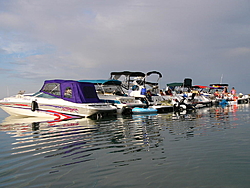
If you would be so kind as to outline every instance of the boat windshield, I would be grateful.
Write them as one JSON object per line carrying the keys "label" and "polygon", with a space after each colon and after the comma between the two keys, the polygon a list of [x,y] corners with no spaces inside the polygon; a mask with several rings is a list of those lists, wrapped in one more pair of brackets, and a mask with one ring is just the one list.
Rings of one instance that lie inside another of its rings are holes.
{"label": "boat windshield", "polygon": [[121,95],[121,96],[125,95],[125,94],[121,87],[117,85],[95,85],[96,90],[98,94],[108,94],[117,95]]}
{"label": "boat windshield", "polygon": [[34,93],[32,96],[46,98],[57,98],[54,96],[52,96],[48,94],[40,92],[36,92],[38,93]]}
{"label": "boat windshield", "polygon": [[46,84],[45,84],[41,91],[42,91],[52,94],[52,95],[61,96],[60,85],[60,83],[48,83]]}

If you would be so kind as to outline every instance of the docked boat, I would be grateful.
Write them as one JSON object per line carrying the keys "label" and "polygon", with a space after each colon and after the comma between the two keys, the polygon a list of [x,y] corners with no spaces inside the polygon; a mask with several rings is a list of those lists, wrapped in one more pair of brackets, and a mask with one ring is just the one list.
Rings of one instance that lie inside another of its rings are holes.
{"label": "docked boat", "polygon": [[238,93],[240,94],[237,94],[237,103],[240,104],[246,104],[250,103],[250,96],[242,93]]}
{"label": "docked boat", "polygon": [[0,101],[0,107],[5,111],[11,115],[31,116],[46,117],[54,117],[58,119],[72,118],[77,117],[101,117],[110,115],[116,113],[116,107],[112,105],[102,102],[98,97],[94,85],[91,83],[80,82],[71,80],[46,80],[43,85],[40,91],[32,94],[26,94],[20,93],[14,96],[5,98]]}
{"label": "docked boat", "polygon": [[236,93],[236,90],[234,94],[229,91],[228,90],[229,85],[227,84],[219,83],[221,84],[210,84],[209,94],[210,94],[213,99],[215,105],[216,104],[220,104],[224,101],[225,102],[226,100],[228,105],[243,104],[249,103],[250,97],[249,99],[249,95],[245,95],[241,93]]}
{"label": "docked boat", "polygon": [[205,94],[201,91],[205,88],[207,88],[206,86],[194,85],[192,85],[192,79],[190,78],[185,78],[183,82],[179,82],[171,83],[167,84],[167,87],[170,88],[173,93],[172,97],[177,103],[175,104],[179,105],[182,104],[183,107],[181,108],[185,109],[189,109],[193,110],[194,108],[198,108],[207,107],[212,105],[211,99],[210,99],[204,95]]}
{"label": "docked boat", "polygon": [[[173,107],[168,100],[166,100],[161,96],[159,94],[159,81],[162,77],[161,73],[157,71],[151,71],[146,73],[140,72],[123,71],[121,72],[111,72],[111,76],[110,79],[114,79],[122,81],[122,86],[125,90],[126,94],[130,96],[135,97],[136,100],[141,102],[147,105],[147,107],[156,109],[158,113],[159,112],[169,112],[173,110]],[[153,82],[148,79],[151,75],[156,75],[157,79]],[[147,111],[146,109],[141,112]],[[151,109],[147,110],[151,112]],[[150,90],[150,95],[147,91],[149,92]]]}
{"label": "docked boat", "polygon": [[109,103],[115,106],[116,106],[118,115],[119,114],[129,114],[133,113],[132,109],[136,107],[144,107],[147,105],[137,100],[133,97],[126,94],[121,86],[122,82],[118,80],[110,79],[106,80],[79,80],[79,82],[86,82],[93,83],[95,86],[97,94],[100,100],[101,100],[106,103]]}

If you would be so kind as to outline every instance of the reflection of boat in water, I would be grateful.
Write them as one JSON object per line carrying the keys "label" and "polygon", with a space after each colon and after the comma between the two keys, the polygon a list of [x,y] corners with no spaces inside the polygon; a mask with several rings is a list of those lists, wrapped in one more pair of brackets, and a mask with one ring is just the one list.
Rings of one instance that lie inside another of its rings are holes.
{"label": "reflection of boat in water", "polygon": [[197,115],[196,111],[182,110],[184,111],[174,111],[172,115],[172,119],[175,120],[190,120],[198,118],[195,116]]}
{"label": "reflection of boat in water", "polygon": [[91,134],[95,133],[98,127],[96,125],[96,121],[100,122],[103,120],[95,120],[88,118],[82,118],[60,121],[48,121],[41,118],[30,117],[26,118],[18,118],[14,116],[8,116],[0,125],[0,131],[5,133],[10,136],[14,139],[12,146],[12,155],[24,153],[29,153],[33,155],[43,155],[45,154],[54,156],[54,152],[60,152],[61,149],[71,150],[73,146],[78,147],[80,145],[85,145],[86,141],[92,139]]}
{"label": "reflection of boat in water", "polygon": [[58,122],[62,121],[62,119],[58,120],[54,119],[56,118],[44,117],[34,117],[18,116],[13,115],[6,117],[0,124],[0,125],[11,124],[22,124],[26,123],[27,124],[35,122]]}
{"label": "reflection of boat in water", "polygon": [[36,117],[31,117],[13,116],[9,116],[3,120],[4,121],[0,123],[0,130],[3,131],[9,131],[13,132],[10,134],[15,134],[19,135],[25,132],[35,131],[39,130],[43,130],[52,128],[63,127],[68,126],[66,127],[75,126],[81,126],[90,127],[94,125],[95,125],[95,121],[93,119],[87,118],[78,118],[67,120],[55,120],[46,118]]}
{"label": "reflection of boat in water", "polygon": [[[171,152],[171,147],[169,151],[169,142],[189,139],[196,136],[205,135],[214,131],[230,127],[229,123],[225,124],[224,121],[213,119],[210,121],[206,119],[195,121],[171,121],[171,113],[168,114],[132,115],[132,118],[123,118],[112,121],[103,121],[103,123],[96,123],[100,121],[92,120],[87,118],[48,123],[44,122],[39,118],[12,119],[8,117],[5,121],[8,125],[4,126],[0,126],[1,131],[5,131],[7,135],[12,137],[13,142],[10,153],[16,157],[24,158],[32,161],[27,163],[22,167],[29,170],[28,164],[37,164],[40,169],[39,162],[44,161],[45,165],[41,166],[50,177],[52,173],[60,172],[59,176],[71,169],[80,167],[81,163],[85,166],[94,166],[100,162],[98,156],[106,156],[108,153],[112,159],[108,166],[115,165],[115,169],[119,164],[122,168],[130,161],[138,160],[138,156],[144,155],[146,153],[153,153],[152,158],[155,159],[155,152],[159,152],[165,157],[166,152]],[[31,128],[31,123],[26,123],[30,120],[35,122]],[[102,160],[102,164],[106,164],[106,160]],[[200,109],[198,109],[195,114],[199,113]],[[25,179],[25,175],[21,175],[22,178]],[[131,154],[129,158],[127,154]]]}
{"label": "reflection of boat in water", "polygon": [[88,83],[80,82],[69,80],[46,80],[42,88],[39,92],[32,94],[25,94],[21,93],[15,96],[11,97],[4,98],[3,100],[0,100],[0,106],[3,110],[12,115],[32,116],[43,117],[47,117],[52,116],[58,119],[63,119],[72,118],[72,116],[88,117],[92,116],[97,115],[103,116],[108,114],[112,114],[116,112],[116,108],[109,104],[101,102],[97,95],[93,83]]}

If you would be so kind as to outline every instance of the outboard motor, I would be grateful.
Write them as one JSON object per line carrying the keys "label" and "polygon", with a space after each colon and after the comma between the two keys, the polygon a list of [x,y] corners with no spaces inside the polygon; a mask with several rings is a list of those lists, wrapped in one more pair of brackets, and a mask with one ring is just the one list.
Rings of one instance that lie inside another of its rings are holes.
{"label": "outboard motor", "polygon": [[180,102],[178,99],[174,99],[176,103],[173,105],[173,111],[176,112],[181,112],[185,110],[186,110],[186,104],[184,102],[186,98],[184,96],[183,99],[182,98]]}
{"label": "outboard motor", "polygon": [[196,105],[190,104],[185,103],[186,97],[182,96],[184,97],[180,100],[182,101],[177,101],[179,100],[175,99],[176,102],[173,106],[173,111],[176,112],[181,112],[185,110],[194,110],[196,109],[195,106]]}

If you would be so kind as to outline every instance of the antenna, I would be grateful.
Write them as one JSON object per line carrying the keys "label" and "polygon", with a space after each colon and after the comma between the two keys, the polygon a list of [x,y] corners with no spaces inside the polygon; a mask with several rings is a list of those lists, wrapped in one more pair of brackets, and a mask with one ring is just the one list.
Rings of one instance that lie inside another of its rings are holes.
{"label": "antenna", "polygon": [[220,84],[222,84],[223,76],[223,74],[222,74],[220,82]]}

